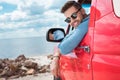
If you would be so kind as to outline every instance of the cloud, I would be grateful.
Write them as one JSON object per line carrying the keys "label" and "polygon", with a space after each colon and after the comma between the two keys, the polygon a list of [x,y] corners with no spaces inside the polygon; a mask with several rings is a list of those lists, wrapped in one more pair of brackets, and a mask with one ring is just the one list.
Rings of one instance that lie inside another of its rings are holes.
{"label": "cloud", "polygon": [[11,20],[14,21],[16,21],[17,19],[17,21],[25,18],[26,16],[27,18],[27,14],[25,12],[19,11],[16,11],[12,12],[11,16]]}
{"label": "cloud", "polygon": [[[64,28],[67,24],[64,23],[64,19],[65,19],[64,15],[60,13],[60,9],[67,0],[0,0],[0,4],[1,3],[5,2],[4,3],[16,5],[17,8],[16,8],[10,12],[8,13],[9,12],[4,12],[4,14],[0,14],[0,29],[1,33],[0,34],[0,38],[5,38],[4,36],[6,36],[6,38],[24,37],[28,37],[32,36],[30,37],[37,36],[43,36],[43,35],[45,36],[46,35],[42,33],[45,33],[49,28],[54,27],[62,27]],[[1,10],[4,8],[0,6],[0,10]]]}
{"label": "cloud", "polygon": [[[25,29],[21,29],[10,31],[4,32],[0,34],[0,39],[3,39],[4,36],[4,40],[6,38],[18,38],[31,37],[39,37],[46,36],[46,34],[49,29],[54,27],[54,24],[53,26],[47,27],[45,26],[41,28],[38,28],[37,30],[34,28]],[[60,28],[60,27],[65,29],[66,28],[59,25],[55,25],[56,27],[57,29],[57,27]]]}
{"label": "cloud", "polygon": [[64,17],[65,19],[64,15],[59,12],[58,11],[53,9],[54,10],[49,10],[44,13],[43,16],[45,16],[45,19],[50,22],[53,22],[55,24],[63,24],[64,22]]}
{"label": "cloud", "polygon": [[15,10],[17,11],[14,11],[10,13],[6,13],[2,15],[0,15],[0,21],[3,22],[9,21],[7,22],[12,21],[17,21],[23,19],[27,16],[27,14],[21,11]]}
{"label": "cloud", "polygon": [[16,1],[12,0],[0,0],[0,3],[5,2],[11,4],[18,5],[16,4],[21,3],[22,0],[14,0]]}
{"label": "cloud", "polygon": [[[58,8],[54,9],[50,8],[51,9],[47,9],[48,7],[49,6],[46,6],[47,3],[51,3],[52,6],[54,2],[54,0],[50,1],[52,0],[48,0],[46,3],[44,0],[39,1],[37,0],[30,0],[28,1],[21,1],[20,4],[16,5],[18,6],[17,10],[14,10],[14,11],[10,13],[6,13],[2,15],[0,15],[0,22],[3,22],[1,23],[0,24],[0,29],[14,29],[24,27],[37,27],[48,26],[52,26],[54,24],[62,24],[63,22],[63,18],[64,16],[60,13]],[[44,10],[45,8],[46,8],[46,10]],[[57,4],[56,0],[55,1]],[[56,21],[58,22],[55,22]]]}
{"label": "cloud", "polygon": [[0,12],[3,8],[2,5],[1,7],[0,5]]}
{"label": "cloud", "polygon": [[28,1],[25,0],[21,2],[18,6],[18,10],[20,10],[27,13],[27,14],[32,15],[42,14],[45,10],[45,4],[44,6],[45,1],[41,0],[40,1],[38,0],[26,0]]}
{"label": "cloud", "polygon": [[18,38],[31,37],[36,36],[36,34],[39,34],[33,29],[35,28],[31,28],[27,29],[21,29],[13,31],[8,31],[0,34],[0,38],[4,38],[2,37],[7,38]]}
{"label": "cloud", "polygon": [[56,9],[56,8],[61,9],[61,8],[67,0],[53,0],[53,1],[49,7],[49,8]]}

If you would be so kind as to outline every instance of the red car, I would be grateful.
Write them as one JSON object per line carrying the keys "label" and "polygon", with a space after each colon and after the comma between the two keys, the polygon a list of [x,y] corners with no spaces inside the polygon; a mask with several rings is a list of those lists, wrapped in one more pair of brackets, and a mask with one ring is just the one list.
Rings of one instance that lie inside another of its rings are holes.
{"label": "red car", "polygon": [[120,80],[120,0],[92,0],[91,4],[90,15],[90,19],[88,31],[87,35],[85,37],[79,45],[75,50],[75,52],[77,56],[77,58],[74,58],[62,55],[60,58],[60,76],[62,80]]}

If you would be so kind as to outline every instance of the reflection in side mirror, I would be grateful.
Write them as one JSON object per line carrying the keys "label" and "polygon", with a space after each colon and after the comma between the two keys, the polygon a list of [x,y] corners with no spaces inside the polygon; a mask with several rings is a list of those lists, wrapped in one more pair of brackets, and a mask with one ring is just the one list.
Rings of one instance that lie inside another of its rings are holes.
{"label": "reflection in side mirror", "polygon": [[52,28],[50,29],[49,29],[46,36],[47,40],[47,41],[54,42],[61,42],[65,36],[65,32],[64,29],[60,28]]}

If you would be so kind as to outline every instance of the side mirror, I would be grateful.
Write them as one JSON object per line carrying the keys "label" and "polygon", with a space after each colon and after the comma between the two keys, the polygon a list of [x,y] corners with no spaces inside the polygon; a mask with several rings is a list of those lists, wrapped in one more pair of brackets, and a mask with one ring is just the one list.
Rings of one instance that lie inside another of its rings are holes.
{"label": "side mirror", "polygon": [[46,35],[46,40],[50,42],[61,42],[65,36],[65,32],[64,29],[60,28],[53,28],[49,29]]}

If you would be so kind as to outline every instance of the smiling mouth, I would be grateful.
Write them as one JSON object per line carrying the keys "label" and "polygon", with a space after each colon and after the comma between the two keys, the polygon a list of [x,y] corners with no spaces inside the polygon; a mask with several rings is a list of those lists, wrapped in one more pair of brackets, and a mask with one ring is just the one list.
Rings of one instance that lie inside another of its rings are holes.
{"label": "smiling mouth", "polygon": [[72,26],[75,27],[79,26],[78,25],[78,21],[74,21],[76,22],[73,22]]}

